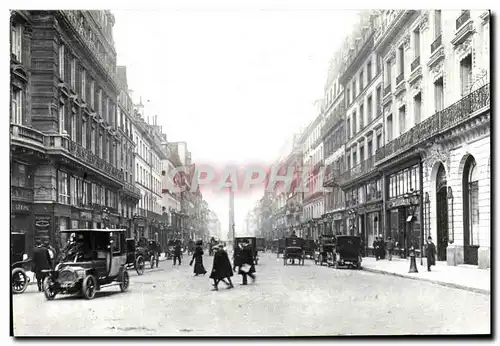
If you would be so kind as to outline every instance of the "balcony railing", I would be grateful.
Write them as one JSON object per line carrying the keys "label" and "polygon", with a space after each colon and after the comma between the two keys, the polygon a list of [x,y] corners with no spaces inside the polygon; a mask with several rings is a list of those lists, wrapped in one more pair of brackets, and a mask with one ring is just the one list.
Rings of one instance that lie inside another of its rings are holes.
{"label": "balcony railing", "polygon": [[384,88],[384,96],[386,96],[391,93],[391,85],[389,84],[388,86]]}
{"label": "balcony railing", "polygon": [[420,67],[420,56],[419,56],[412,62],[411,67],[411,71],[414,71],[419,65]]}
{"label": "balcony railing", "polygon": [[10,132],[13,137],[20,137],[22,138],[31,140],[36,142],[42,145],[44,144],[44,137],[43,133],[40,132],[29,127],[11,123],[10,126]]}
{"label": "balcony railing", "polygon": [[435,52],[442,44],[442,35],[439,35],[431,45],[431,54]]}
{"label": "balcony railing", "polygon": [[470,19],[470,11],[468,10],[464,10],[461,15],[460,15],[456,21],[456,30],[457,30]]}
{"label": "balcony railing", "polygon": [[475,112],[490,105],[490,84],[487,84],[482,87],[474,91],[457,102],[443,110],[438,112],[415,126],[397,138],[388,143],[383,147],[378,149],[376,153],[376,161],[380,161],[394,154],[403,152],[431,138],[439,133],[446,131],[451,128],[466,120]]}
{"label": "balcony railing", "polygon": [[399,85],[404,79],[404,72],[401,73],[401,74],[397,76],[396,81],[396,85]]}
{"label": "balcony railing", "polygon": [[354,179],[362,176],[370,172],[374,169],[375,163],[375,156],[371,156],[359,164],[346,171],[341,174],[339,181],[341,185],[345,184]]}
{"label": "balcony railing", "polygon": [[62,149],[72,156],[91,166],[91,167],[96,168],[100,171],[105,175],[109,175],[118,180],[123,180],[123,173],[115,167],[109,163],[100,158],[89,150],[83,147],[75,142],[71,141],[69,138],[57,135],[59,136],[47,136],[45,145],[53,149]]}
{"label": "balcony railing", "polygon": [[15,186],[11,186],[11,198],[12,200],[23,201],[29,201],[27,202],[33,201],[33,189],[29,188]]}
{"label": "balcony railing", "polygon": [[339,121],[345,118],[345,106],[342,105],[330,115],[327,119],[323,127],[322,128],[322,135],[323,135],[329,132],[332,127]]}
{"label": "balcony railing", "polygon": [[134,194],[140,196],[140,189],[133,185],[127,182],[124,182],[124,186],[123,189],[132,194]]}

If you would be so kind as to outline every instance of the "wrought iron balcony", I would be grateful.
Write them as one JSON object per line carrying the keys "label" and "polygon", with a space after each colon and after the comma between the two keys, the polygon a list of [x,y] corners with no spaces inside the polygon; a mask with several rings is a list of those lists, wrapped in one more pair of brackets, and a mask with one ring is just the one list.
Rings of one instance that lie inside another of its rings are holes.
{"label": "wrought iron balcony", "polygon": [[375,156],[370,156],[370,157],[348,170],[342,173],[339,180],[340,185],[344,185],[355,179],[365,175],[373,171],[375,164]]}
{"label": "wrought iron balcony", "polygon": [[391,93],[391,85],[389,84],[388,86],[384,88],[384,96],[386,96]]}
{"label": "wrought iron balcony", "polygon": [[332,127],[340,121],[344,119],[345,117],[345,106],[341,105],[327,118],[325,123],[323,127],[322,128],[322,136],[329,132]]}
{"label": "wrought iron balcony", "polygon": [[442,35],[439,35],[431,45],[431,54],[435,52],[442,44]]}
{"label": "wrought iron balcony", "polygon": [[132,194],[138,196],[140,199],[140,189],[133,185],[127,182],[124,182],[124,184],[123,189],[130,194]]}
{"label": "wrought iron balcony", "polygon": [[10,125],[10,133],[13,138],[18,138],[35,142],[40,145],[44,145],[44,134],[32,128],[25,126],[12,123]]}
{"label": "wrought iron balcony", "polygon": [[396,81],[396,85],[399,85],[404,79],[404,72],[401,73],[401,74],[397,76]]}
{"label": "wrought iron balcony", "polygon": [[328,167],[325,175],[324,180],[323,186],[327,187],[329,186],[333,186],[338,178],[339,178],[340,172],[339,168],[337,167],[333,168],[334,163],[331,163]]}
{"label": "wrought iron balcony", "polygon": [[414,71],[419,65],[420,67],[420,56],[419,56],[412,62],[411,67],[411,71]]}
{"label": "wrought iron balcony", "polygon": [[95,168],[105,175],[108,175],[118,180],[123,181],[123,173],[111,164],[105,161],[91,152],[91,151],[72,141],[67,137],[60,135],[54,136],[45,136],[46,148],[62,150],[77,159],[94,168]]}
{"label": "wrought iron balcony", "polygon": [[416,125],[411,129],[382,147],[376,151],[376,161],[380,161],[397,153],[401,153],[411,148],[416,146],[420,143],[428,140],[438,134],[444,132],[468,119],[472,113],[490,105],[490,84],[487,84],[482,87],[474,91],[457,102],[443,110],[438,112]]}
{"label": "wrought iron balcony", "polygon": [[464,10],[461,15],[457,18],[456,23],[456,30],[457,30],[470,19],[470,10]]}

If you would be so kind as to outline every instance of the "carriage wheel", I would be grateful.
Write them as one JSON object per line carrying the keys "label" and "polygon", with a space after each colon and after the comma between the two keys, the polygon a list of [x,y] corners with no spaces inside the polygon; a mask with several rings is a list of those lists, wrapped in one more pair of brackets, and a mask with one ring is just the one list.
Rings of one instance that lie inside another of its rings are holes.
{"label": "carriage wheel", "polygon": [[12,272],[12,290],[14,294],[19,294],[23,293],[26,289],[28,285],[29,280],[27,275],[25,271],[21,268],[15,268]]}
{"label": "carriage wheel", "polygon": [[89,300],[93,299],[95,295],[97,290],[95,277],[93,275],[89,275],[84,278],[82,285],[82,293],[85,298]]}
{"label": "carriage wheel", "polygon": [[143,275],[144,271],[144,261],[142,257],[143,256],[139,256],[136,260],[135,264],[135,268],[138,274],[139,275]]}
{"label": "carriage wheel", "polygon": [[129,276],[128,271],[124,268],[123,272],[122,273],[120,285],[120,288],[122,292],[126,292],[128,290],[129,284]]}

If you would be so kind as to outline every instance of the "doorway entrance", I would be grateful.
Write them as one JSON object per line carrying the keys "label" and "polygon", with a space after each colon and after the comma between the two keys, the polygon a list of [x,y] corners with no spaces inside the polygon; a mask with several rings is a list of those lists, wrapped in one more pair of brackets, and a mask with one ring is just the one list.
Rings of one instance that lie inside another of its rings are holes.
{"label": "doorway entrance", "polygon": [[478,202],[479,198],[478,180],[478,171],[475,160],[473,156],[469,156],[466,161],[464,168],[463,179],[463,210],[464,232],[464,263],[467,264],[478,265],[478,253],[479,215],[479,206]]}
{"label": "doorway entrance", "polygon": [[437,261],[446,261],[446,251],[448,243],[448,212],[447,189],[447,183],[445,170],[442,164],[440,164],[437,175],[436,184],[436,204],[437,226],[437,237],[436,241],[437,251]]}

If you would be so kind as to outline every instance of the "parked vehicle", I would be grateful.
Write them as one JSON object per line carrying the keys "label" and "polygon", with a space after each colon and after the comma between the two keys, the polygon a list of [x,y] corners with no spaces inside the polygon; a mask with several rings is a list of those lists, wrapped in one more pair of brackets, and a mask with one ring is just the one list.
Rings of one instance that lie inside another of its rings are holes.
{"label": "parked vehicle", "polygon": [[106,286],[118,285],[123,293],[128,290],[130,281],[126,266],[127,260],[127,249],[125,235],[125,229],[71,229],[62,231],[64,233],[72,233],[73,237],[61,260],[54,270],[46,270],[48,275],[43,282],[43,290],[47,300],[53,300],[57,294],[80,294],[87,299],[93,299],[97,291]]}
{"label": "parked vehicle", "polygon": [[30,279],[26,272],[30,270],[31,265],[31,261],[26,253],[26,233],[11,233],[11,286],[13,294],[20,294],[24,292],[28,286]]}
{"label": "parked vehicle", "polygon": [[337,270],[341,266],[346,266],[361,269],[362,258],[361,251],[361,238],[358,236],[341,236],[336,236],[335,256],[334,265]]}
{"label": "parked vehicle", "polygon": [[336,238],[334,235],[322,235],[319,240],[319,247],[316,253],[315,260],[315,264],[319,265],[323,265],[332,266],[334,263],[334,257]]}
{"label": "parked vehicle", "polygon": [[[305,239],[296,237],[285,238],[285,248],[283,256],[283,265],[291,264],[295,264],[295,260],[297,259],[299,264],[304,265],[305,255],[304,247]],[[292,260],[291,263],[287,261]]]}

